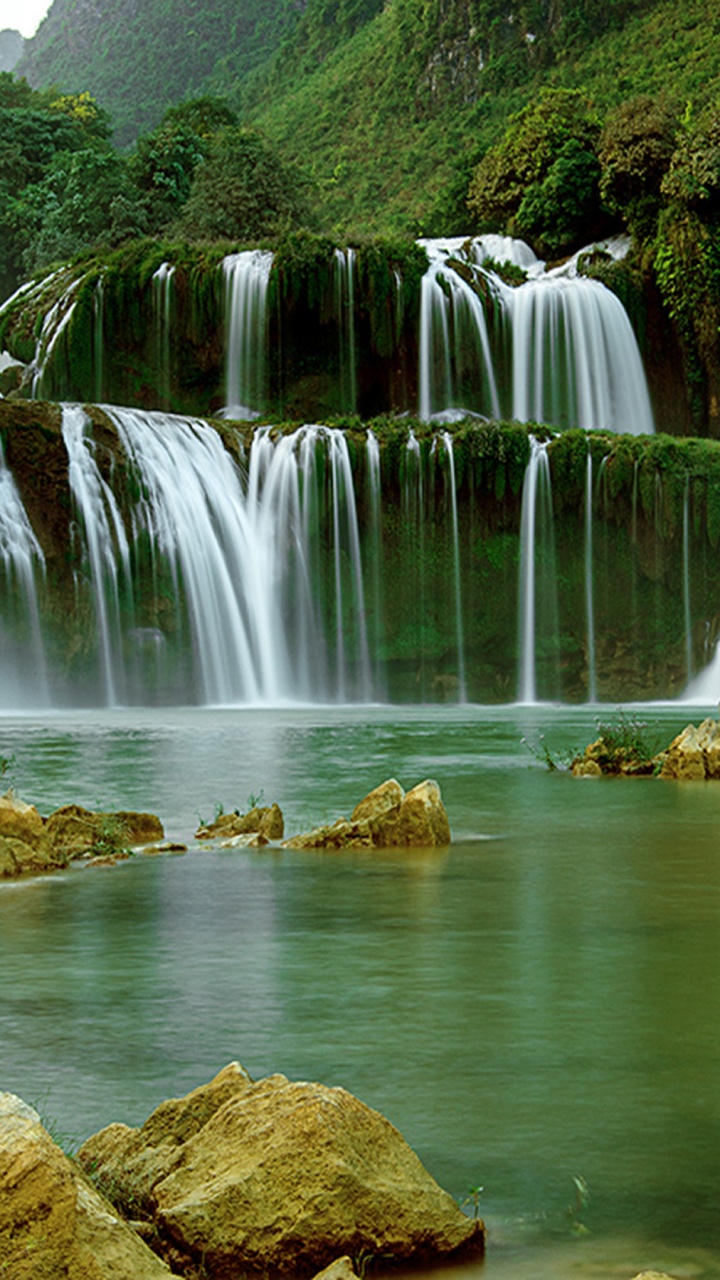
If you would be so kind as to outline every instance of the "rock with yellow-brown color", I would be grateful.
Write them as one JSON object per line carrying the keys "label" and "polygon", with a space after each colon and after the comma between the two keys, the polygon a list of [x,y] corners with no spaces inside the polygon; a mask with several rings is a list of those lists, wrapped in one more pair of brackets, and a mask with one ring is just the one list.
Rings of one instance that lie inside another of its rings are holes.
{"label": "rock with yellow-brown color", "polygon": [[225,847],[230,847],[230,841],[234,841],[237,837],[256,834],[261,837],[260,843],[266,843],[281,840],[284,834],[284,821],[281,809],[276,802],[269,806],[254,806],[245,814],[236,813],[222,814],[211,823],[201,825],[195,833],[196,839],[203,841],[223,842]]}
{"label": "rock with yellow-brown color", "polygon": [[720,722],[708,718],[697,727],[691,724],[687,725],[658,757],[661,778],[670,779],[701,780],[707,778],[720,779]]}
{"label": "rock with yellow-brown color", "polygon": [[0,1271],[14,1280],[130,1280],[171,1280],[172,1273],[139,1237],[50,1138],[35,1111],[15,1095],[0,1092]]}
{"label": "rock with yellow-brown color", "polygon": [[406,793],[395,779],[389,779],[371,792],[355,806],[350,819],[340,818],[334,822],[284,841],[284,847],[298,849],[385,848],[402,847],[415,848],[447,846],[451,841],[450,827],[438,784],[432,780],[425,780]]}
{"label": "rock with yellow-brown color", "polygon": [[464,1215],[451,1197],[438,1186],[392,1124],[343,1089],[311,1083],[294,1083],[279,1074],[253,1083],[235,1063],[212,1081],[183,1100],[161,1106],[138,1131],[114,1124],[93,1137],[80,1149],[79,1160],[97,1179],[111,1181],[122,1195],[131,1194],[154,1225],[163,1255],[184,1271],[202,1261],[209,1275],[224,1278],[242,1274],[293,1277],[310,1276],[344,1256],[376,1255],[391,1261],[421,1262],[482,1252],[485,1228]]}
{"label": "rock with yellow-brown color", "polygon": [[71,860],[95,854],[105,854],[164,840],[164,831],[160,819],[154,814],[130,811],[101,812],[88,810],[76,804],[68,804],[56,810],[45,822],[46,835],[55,850]]}

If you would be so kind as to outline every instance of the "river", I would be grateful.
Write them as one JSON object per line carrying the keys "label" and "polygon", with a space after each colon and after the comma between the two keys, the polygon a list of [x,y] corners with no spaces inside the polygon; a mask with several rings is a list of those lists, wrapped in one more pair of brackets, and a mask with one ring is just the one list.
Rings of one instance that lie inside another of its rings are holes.
{"label": "river", "polygon": [[[97,808],[141,808],[159,812],[169,835],[191,842],[199,817],[211,819],[217,806],[245,809],[251,796],[280,801],[289,834],[348,811],[362,795],[390,775],[407,787],[429,775],[440,782],[454,836],[450,850],[377,853],[191,849],[185,856],[139,856],[113,868],[74,867],[58,876],[0,885],[0,1083],[39,1107],[51,1130],[70,1148],[113,1119],[137,1125],[162,1098],[183,1094],[236,1058],[256,1077],[274,1072],[344,1086],[392,1120],[440,1183],[460,1201],[481,1185],[480,1207],[490,1229],[487,1262],[452,1274],[511,1280],[626,1276],[651,1266],[684,1277],[720,1278],[720,784],[578,779],[545,769],[522,743],[585,746],[603,712],[582,708],[290,708],[63,713],[0,719],[0,752],[15,756],[10,775],[19,794],[46,812],[71,800]],[[645,707],[640,713],[661,746],[698,710]]]}

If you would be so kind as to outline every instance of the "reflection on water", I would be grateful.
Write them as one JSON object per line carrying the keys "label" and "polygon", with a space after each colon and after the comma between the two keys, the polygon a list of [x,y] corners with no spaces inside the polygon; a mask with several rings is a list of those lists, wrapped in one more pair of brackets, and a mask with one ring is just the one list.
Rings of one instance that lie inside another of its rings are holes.
{"label": "reflection on water", "polygon": [[[0,750],[16,756],[14,775],[20,793],[46,811],[65,801],[155,809],[172,835],[190,837],[199,813],[245,805],[250,792],[281,801],[291,831],[347,811],[367,789],[393,774],[406,786],[430,774],[442,787],[456,840],[450,851],[320,854],[274,851],[191,851],[186,857],[139,858],[113,869],[85,869],[0,890],[0,1081],[55,1119],[60,1131],[78,1140],[114,1118],[137,1124],[162,1097],[184,1093],[236,1057],[256,1076],[275,1071],[345,1086],[392,1119],[441,1183],[460,1200],[479,1184],[492,1244],[483,1274],[494,1280],[631,1275],[649,1265],[682,1276],[719,1277],[720,998],[720,786],[573,779],[541,769],[519,744],[523,734],[545,730],[554,743],[586,743],[594,725],[583,711],[444,709],[436,711],[287,711],[134,713],[2,722]],[[657,711],[665,741],[683,724],[682,712]],[[574,1204],[576,1175],[587,1181],[591,1200],[581,1211]]]}

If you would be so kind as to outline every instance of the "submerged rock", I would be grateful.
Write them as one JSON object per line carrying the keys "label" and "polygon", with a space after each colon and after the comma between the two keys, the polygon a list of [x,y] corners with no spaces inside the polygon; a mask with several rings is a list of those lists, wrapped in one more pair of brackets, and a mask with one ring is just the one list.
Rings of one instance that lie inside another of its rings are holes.
{"label": "submerged rock", "polygon": [[0,1270],[13,1280],[122,1280],[172,1280],[168,1267],[155,1255],[54,1142],[43,1127],[37,1113],[17,1096],[0,1092]]}
{"label": "submerged rock", "polygon": [[348,848],[435,847],[448,845],[451,841],[450,827],[438,784],[432,780],[425,780],[406,793],[395,779],[389,779],[371,792],[355,806],[350,820],[339,818],[335,822],[291,838],[284,842],[284,848],[302,849],[327,848],[333,849]]}
{"label": "submerged rock", "polygon": [[329,1276],[350,1276],[343,1255],[373,1254],[394,1261],[426,1261],[484,1250],[484,1226],[463,1214],[452,1198],[438,1186],[390,1122],[342,1089],[314,1083],[293,1083],[280,1074],[253,1083],[237,1062],[185,1098],[162,1104],[139,1130],[113,1124],[87,1141],[78,1153],[81,1164],[102,1185],[113,1186],[120,1200],[132,1200],[134,1216],[143,1216],[153,1224],[162,1254],[180,1270],[202,1261],[209,1275],[222,1278],[245,1273],[284,1277],[312,1276],[319,1268],[330,1267]]}
{"label": "submerged rock", "polygon": [[254,806],[245,814],[233,813],[220,815],[214,822],[201,825],[195,833],[196,839],[203,841],[223,841],[226,847],[239,836],[258,834],[264,843],[281,840],[284,834],[284,821],[281,809],[276,802],[270,806],[260,807]]}

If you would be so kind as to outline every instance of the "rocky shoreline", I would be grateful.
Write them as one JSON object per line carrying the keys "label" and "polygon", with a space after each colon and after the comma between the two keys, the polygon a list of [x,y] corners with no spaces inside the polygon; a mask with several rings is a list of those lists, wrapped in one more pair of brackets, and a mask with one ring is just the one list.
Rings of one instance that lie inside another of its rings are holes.
{"label": "rocky shoreline", "polygon": [[[349,820],[342,816],[330,824],[284,839],[284,818],[278,803],[263,807],[255,805],[246,813],[221,814],[212,823],[202,824],[194,834],[198,843],[220,848],[278,845],[285,849],[306,849],[446,847],[452,841],[448,819],[437,782],[427,779],[406,793],[395,779],[387,780],[356,805]],[[155,814],[129,811],[95,812],[74,804],[63,806],[46,818],[10,791],[0,798],[0,880],[66,869],[73,861],[84,860],[94,865],[113,865],[139,852],[147,854],[185,852],[188,846],[166,840],[162,822]]]}
{"label": "rocky shoreline", "polygon": [[240,1276],[279,1280],[322,1275],[325,1280],[353,1278],[370,1259],[417,1264],[482,1256],[486,1232],[481,1220],[469,1217],[433,1179],[399,1133],[384,1117],[341,1088],[288,1080],[280,1074],[255,1082],[237,1062],[230,1063],[211,1081],[182,1098],[162,1102],[139,1129],[113,1123],[85,1142],[72,1160],[52,1140],[34,1110],[14,1094],[0,1094],[0,1258],[15,1280],[116,1280],[119,1276],[150,1280],[173,1276],[188,1280],[228,1280]]}

